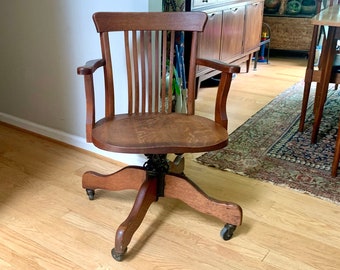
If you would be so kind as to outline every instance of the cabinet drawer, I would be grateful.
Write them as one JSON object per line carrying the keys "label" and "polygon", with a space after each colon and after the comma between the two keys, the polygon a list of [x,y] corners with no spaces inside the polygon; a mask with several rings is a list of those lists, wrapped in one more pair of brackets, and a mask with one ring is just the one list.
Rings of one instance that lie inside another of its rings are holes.
{"label": "cabinet drawer", "polygon": [[192,0],[192,8],[202,7],[207,6],[218,3],[219,0]]}

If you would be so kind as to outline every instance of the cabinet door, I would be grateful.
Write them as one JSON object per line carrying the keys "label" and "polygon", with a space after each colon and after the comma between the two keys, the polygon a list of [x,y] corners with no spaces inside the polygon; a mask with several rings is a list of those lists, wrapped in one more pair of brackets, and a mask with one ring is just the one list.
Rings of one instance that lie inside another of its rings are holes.
{"label": "cabinet door", "polygon": [[223,10],[223,18],[222,29],[221,44],[220,59],[227,62],[233,61],[236,58],[243,52],[243,38],[245,11],[245,6],[232,6]]}
{"label": "cabinet door", "polygon": [[219,59],[220,45],[221,26],[222,22],[222,12],[220,11],[213,12],[207,13],[208,19],[205,28],[203,32],[199,34],[198,51],[198,56],[203,58],[214,59]]}
{"label": "cabinet door", "polygon": [[246,6],[246,10],[244,40],[244,52],[246,52],[254,49],[259,46],[260,38],[261,40],[261,35],[263,16],[263,1],[260,1],[255,3],[249,4]]}

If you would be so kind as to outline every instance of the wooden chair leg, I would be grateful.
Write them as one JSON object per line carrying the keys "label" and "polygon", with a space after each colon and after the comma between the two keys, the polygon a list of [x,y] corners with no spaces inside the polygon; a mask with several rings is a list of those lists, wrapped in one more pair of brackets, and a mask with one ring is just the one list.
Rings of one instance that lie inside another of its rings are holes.
{"label": "wooden chair leg", "polygon": [[236,226],[241,225],[242,221],[242,211],[241,207],[236,204],[230,202],[226,202],[217,200],[210,197],[206,194],[193,182],[189,179],[183,175],[174,175],[168,174],[165,178],[165,182],[164,197],[174,198],[180,200],[199,212],[213,216],[223,221],[224,223],[229,224]]}
{"label": "wooden chair leg", "polygon": [[82,181],[82,186],[86,190],[90,200],[94,200],[95,190],[98,189],[102,189],[112,191],[116,191],[130,189],[139,190],[133,207],[128,217],[119,227],[116,233],[115,246],[111,253],[116,260],[121,261],[127,249],[127,247],[131,240],[133,235],[140,225],[144,218],[150,205],[157,200],[157,177],[149,178],[145,168],[137,166],[128,166],[114,173],[106,175],[101,174],[91,171],[84,173]]}
{"label": "wooden chair leg", "polygon": [[120,225],[116,233],[115,243],[115,247],[111,253],[114,259],[121,261],[127,249],[127,247],[131,240],[133,235],[138,228],[142,222],[151,204],[158,200],[157,191],[157,177],[154,177],[145,181],[140,188],[138,193],[133,207],[129,215],[125,221]]}
{"label": "wooden chair leg", "polygon": [[90,200],[94,200],[94,195],[95,189],[102,189],[106,190],[115,191],[130,189],[138,190],[146,178],[146,171],[142,167],[132,166],[128,166],[114,173],[107,175],[100,174],[92,171],[89,171],[83,174],[82,183],[82,187],[86,190]]}

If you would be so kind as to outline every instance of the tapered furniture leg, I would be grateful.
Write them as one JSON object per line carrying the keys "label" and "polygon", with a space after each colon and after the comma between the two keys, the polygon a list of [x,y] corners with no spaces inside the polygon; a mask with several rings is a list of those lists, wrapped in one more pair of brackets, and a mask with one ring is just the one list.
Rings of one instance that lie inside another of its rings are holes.
{"label": "tapered furniture leg", "polygon": [[316,143],[319,129],[323,112],[323,107],[326,100],[332,69],[332,67],[336,51],[335,49],[337,44],[337,40],[335,39],[336,27],[329,27],[327,39],[323,48],[327,53],[323,55],[320,60],[321,62],[321,66],[323,67],[321,76],[320,81],[317,85],[317,89],[316,91],[320,93],[320,97],[318,100],[317,106],[315,112],[315,116],[313,126],[311,139],[311,143]]}
{"label": "tapered furniture leg", "polygon": [[181,175],[169,175],[171,174],[165,176],[165,182],[164,197],[174,198],[180,200],[199,212],[213,216],[223,221],[224,223],[233,225],[237,226],[242,224],[242,210],[240,206],[236,204],[228,202],[220,201],[210,197],[201,190],[196,184],[186,177]]}
{"label": "tapered furniture leg", "polygon": [[336,177],[337,176],[337,172],[340,158],[340,120],[338,126],[338,131],[336,139],[335,147],[335,151],[333,160],[332,164],[331,173],[332,177]]}
{"label": "tapered furniture leg", "polygon": [[82,180],[82,186],[86,191],[90,199],[93,199],[94,195],[95,189],[102,189],[106,190],[115,191],[130,189],[138,190],[146,178],[146,172],[144,168],[136,166],[128,166],[114,173],[106,175],[100,174],[92,171],[84,172]]}
{"label": "tapered furniture leg", "polygon": [[309,82],[305,81],[305,83],[303,95],[302,105],[300,119],[299,128],[299,132],[303,132],[304,128],[304,126],[306,115],[308,104],[309,96],[310,94],[311,82]]}
{"label": "tapered furniture leg", "polygon": [[127,247],[131,240],[133,235],[140,225],[144,218],[150,206],[153,202],[157,201],[157,177],[151,177],[145,181],[140,188],[138,193],[133,207],[129,215],[125,221],[120,225],[116,233],[115,246],[111,253],[114,259],[120,262],[123,258],[123,256],[127,249]]}

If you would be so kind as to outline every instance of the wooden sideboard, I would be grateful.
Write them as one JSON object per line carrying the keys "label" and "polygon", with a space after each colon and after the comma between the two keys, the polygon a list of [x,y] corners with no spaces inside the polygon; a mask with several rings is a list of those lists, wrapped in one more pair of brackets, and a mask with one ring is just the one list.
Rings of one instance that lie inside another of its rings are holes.
{"label": "wooden sideboard", "polygon": [[[208,15],[208,20],[204,32],[200,34],[198,51],[199,57],[214,59],[218,59],[229,64],[238,64],[247,62],[247,72],[248,72],[253,53],[259,50],[259,45],[261,37],[262,22],[263,18],[264,0],[187,0],[185,7],[186,11],[205,11]],[[218,74],[218,72],[205,68],[199,68],[197,73],[198,81],[198,88],[202,81]]]}

